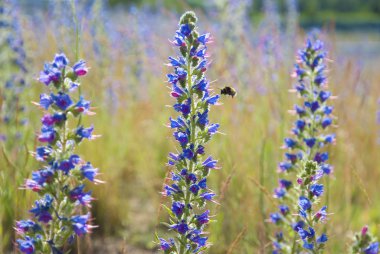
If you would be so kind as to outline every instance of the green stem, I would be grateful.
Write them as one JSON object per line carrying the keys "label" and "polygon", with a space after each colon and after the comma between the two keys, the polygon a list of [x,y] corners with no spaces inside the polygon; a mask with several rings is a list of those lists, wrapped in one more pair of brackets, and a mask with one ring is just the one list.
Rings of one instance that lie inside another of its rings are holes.
{"label": "green stem", "polygon": [[[194,118],[195,112],[195,107],[193,98],[192,85],[192,79],[191,65],[190,52],[190,46],[188,47],[187,56],[187,87],[189,92],[189,96],[191,101],[190,122],[190,144],[194,144],[195,142],[195,122]],[[188,189],[186,192],[185,203],[186,206],[190,201],[191,199],[191,193]],[[190,160],[189,169],[191,174],[194,170],[194,165],[193,160]],[[187,252],[185,249],[185,245],[181,243],[180,251],[179,254],[183,254]],[[188,218],[189,214],[189,209],[185,209],[184,218],[184,219]],[[186,236],[184,235],[181,238],[181,240],[184,244],[186,241]]]}

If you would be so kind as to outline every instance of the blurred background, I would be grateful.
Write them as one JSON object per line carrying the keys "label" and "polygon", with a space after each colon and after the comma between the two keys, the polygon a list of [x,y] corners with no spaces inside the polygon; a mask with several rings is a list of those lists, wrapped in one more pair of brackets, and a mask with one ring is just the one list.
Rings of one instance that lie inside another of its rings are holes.
{"label": "blurred background", "polygon": [[325,183],[328,187],[324,202],[328,204],[331,215],[326,225],[330,239],[326,253],[346,253],[352,232],[367,224],[374,233],[380,236],[380,194],[379,190],[380,168],[380,0],[190,0],[186,1],[164,0],[76,0],[1,0],[0,41],[1,146],[0,163],[0,253],[7,253],[12,250],[14,221],[28,216],[28,210],[36,196],[19,188],[32,171],[38,169],[38,164],[29,154],[37,145],[35,133],[40,129],[41,112],[31,104],[45,88],[36,79],[45,62],[53,59],[55,53],[64,52],[70,59],[74,59],[76,38],[79,32],[79,55],[88,62],[91,71],[82,81],[83,92],[96,108],[96,116],[86,118],[86,124],[94,124],[96,134],[102,134],[101,138],[82,144],[78,153],[102,171],[101,179],[108,183],[90,187],[96,200],[91,211],[99,228],[79,243],[76,249],[82,253],[153,253],[158,249],[154,242],[155,231],[165,235],[165,228],[158,223],[166,218],[166,213],[160,209],[160,204],[167,201],[160,193],[167,170],[166,164],[168,152],[176,150],[171,131],[164,126],[175,113],[168,105],[173,103],[166,83],[166,74],[171,70],[165,66],[168,56],[176,56],[176,49],[168,42],[174,36],[181,13],[193,9],[198,15],[200,32],[211,32],[214,42],[209,47],[212,62],[208,72],[208,79],[217,81],[213,83],[215,90],[229,84],[239,92],[236,98],[223,97],[221,106],[215,107],[210,115],[213,121],[221,123],[221,131],[226,135],[217,135],[208,145],[208,152],[218,159],[222,169],[211,175],[210,186],[217,192],[220,205],[213,205],[211,209],[217,221],[210,225],[211,253],[270,253],[270,238],[274,228],[266,221],[274,208],[270,195],[278,180],[277,165],[283,158],[283,139],[289,134],[294,117],[287,113],[298,100],[294,94],[288,92],[295,82],[290,76],[295,59],[296,50],[304,45],[307,36],[317,36],[325,42],[329,60],[329,88],[338,98],[332,102],[335,108],[337,143],[329,148],[331,153],[330,164],[334,165],[334,175]]}

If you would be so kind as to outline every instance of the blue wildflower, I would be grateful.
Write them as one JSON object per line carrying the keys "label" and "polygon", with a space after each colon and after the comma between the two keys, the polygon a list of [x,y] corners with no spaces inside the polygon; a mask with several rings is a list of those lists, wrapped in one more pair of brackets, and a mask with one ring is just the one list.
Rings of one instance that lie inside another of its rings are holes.
{"label": "blue wildflower", "polygon": [[160,246],[161,250],[162,250],[166,251],[171,249],[171,247],[172,247],[170,243],[169,243],[165,240],[161,238],[159,238],[160,242]]}
{"label": "blue wildflower", "polygon": [[31,254],[35,253],[35,245],[34,247],[35,242],[34,238],[32,238],[28,236],[26,236],[24,240],[20,239],[17,240],[18,247],[21,252],[25,254]]}
{"label": "blue wildflower", "polygon": [[53,105],[53,101],[52,99],[49,95],[45,94],[41,94],[40,97],[40,101],[39,105],[45,109],[47,110],[52,103]]}
{"label": "blue wildflower", "polygon": [[60,93],[57,95],[51,94],[51,97],[55,105],[62,110],[66,110],[68,107],[72,105],[72,101],[69,95],[68,94]]}
{"label": "blue wildflower", "polygon": [[270,219],[272,223],[277,224],[282,220],[281,215],[277,213],[271,213],[270,215]]}
{"label": "blue wildflower", "polygon": [[83,138],[90,139],[92,138],[92,134],[94,127],[92,126],[88,128],[83,128],[85,127],[81,126],[80,127],[76,129],[76,134],[81,141]]}
{"label": "blue wildflower", "polygon": [[[78,101],[71,94],[79,89],[78,77],[86,74],[88,70],[84,61],[80,61],[72,67],[68,66],[69,61],[64,54],[57,54],[52,62],[45,64],[44,69],[41,73],[39,80],[46,85],[53,83],[50,95],[41,94],[38,105],[47,112],[41,119],[42,125],[41,132],[38,137],[38,141],[48,143],[48,145],[36,147],[35,158],[45,164],[43,168],[33,172],[31,179],[27,179],[23,187],[36,192],[40,197],[29,212],[33,215],[33,220],[20,221],[16,223],[16,230],[23,239],[17,240],[19,250],[24,253],[44,253],[48,251],[54,254],[62,254],[68,245],[73,243],[75,236],[81,236],[91,231],[90,214],[81,215],[81,211],[88,211],[92,201],[91,192],[85,192],[85,179],[98,183],[102,182],[94,178],[99,172],[90,163],[82,164],[81,158],[74,153],[75,149],[84,138],[90,139],[94,137],[92,133],[94,127],[85,128],[79,124],[81,116],[85,113],[89,114],[90,102],[85,100],[81,95]],[[75,128],[69,126],[80,126]]]}
{"label": "blue wildflower", "polygon": [[323,243],[327,242],[328,238],[326,234],[322,234],[321,236],[317,238],[317,243]]}
{"label": "blue wildflower", "polygon": [[74,232],[79,236],[81,236],[90,232],[91,232],[91,227],[88,223],[90,215],[91,214],[88,214],[84,215],[78,215],[71,217],[70,221],[71,221]]}
{"label": "blue wildflower", "polygon": [[309,199],[303,196],[302,195],[299,199],[299,202],[298,203],[301,209],[305,211],[311,209],[311,203]]}
{"label": "blue wildflower", "polygon": [[173,202],[172,207],[172,209],[171,209],[174,214],[178,217],[179,217],[183,214],[185,206],[186,205],[180,202]]}
{"label": "blue wildflower", "polygon": [[87,65],[86,67],[86,62],[83,60],[79,60],[78,62],[73,65],[73,69],[74,73],[78,76],[83,76],[87,74],[88,70]]}
{"label": "blue wildflower", "polygon": [[323,184],[312,184],[310,187],[310,191],[313,195],[318,197],[322,195],[324,188]]}
{"label": "blue wildflower", "polygon": [[178,231],[178,233],[183,234],[185,234],[189,229],[188,224],[187,224],[183,222],[170,226],[174,229]]}
{"label": "blue wildflower", "polygon": [[170,228],[175,230],[177,234],[177,240],[169,243],[159,237],[161,250],[170,251],[198,253],[206,247],[208,238],[204,236],[203,228],[209,221],[209,210],[202,211],[208,201],[212,201],[215,194],[207,189],[207,177],[209,169],[216,169],[217,161],[210,156],[203,160],[205,149],[204,145],[219,129],[219,124],[209,122],[208,114],[211,106],[217,103],[219,96],[211,93],[209,83],[204,75],[208,65],[206,44],[210,38],[209,33],[199,36],[195,26],[196,18],[193,12],[187,12],[182,17],[172,44],[179,47],[180,57],[169,57],[169,65],[174,69],[173,73],[167,75],[171,87],[170,94],[176,101],[172,107],[181,115],[176,118],[170,118],[169,128],[174,129],[173,136],[178,141],[180,148],[179,154],[169,153],[168,165],[173,167],[171,181],[175,182],[164,186],[163,195],[172,197],[171,214],[171,224]]}
{"label": "blue wildflower", "polygon": [[377,242],[373,243],[371,243],[368,247],[364,249],[364,253],[367,254],[378,254],[379,252],[379,243]]}

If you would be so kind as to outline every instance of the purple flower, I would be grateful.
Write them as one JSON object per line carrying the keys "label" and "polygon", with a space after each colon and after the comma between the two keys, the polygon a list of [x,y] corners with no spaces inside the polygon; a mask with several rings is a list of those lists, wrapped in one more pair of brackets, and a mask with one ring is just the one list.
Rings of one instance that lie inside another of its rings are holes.
{"label": "purple flower", "polygon": [[275,224],[278,224],[282,219],[280,215],[281,214],[275,213],[271,213],[270,216],[270,221]]}
{"label": "purple flower", "polygon": [[170,66],[176,67],[180,67],[186,64],[185,60],[184,60],[181,56],[179,60],[176,59],[172,57],[169,57],[170,62]]}
{"label": "purple flower", "polygon": [[178,117],[177,120],[172,120],[174,119],[170,118],[170,127],[173,129],[177,128],[178,129],[182,128],[186,128],[187,125],[186,124],[182,118],[180,117]]}
{"label": "purple flower", "polygon": [[327,206],[323,206],[315,215],[315,218],[318,220],[323,222],[323,220],[324,222],[327,216]]}
{"label": "purple flower", "polygon": [[173,83],[172,88],[171,96],[175,98],[178,98],[184,95],[185,93],[185,91],[181,88],[174,84]]}
{"label": "purple flower", "polygon": [[84,188],[85,186],[83,184],[75,188],[69,192],[69,196],[72,201],[77,201],[84,206],[86,206],[90,207],[90,202],[92,201],[91,192],[84,192]]}
{"label": "purple flower", "polygon": [[280,204],[279,209],[282,215],[284,215],[284,216],[289,213],[289,207],[285,205],[281,205]]}
{"label": "purple flower", "polygon": [[28,232],[30,232],[34,233],[40,230],[41,230],[41,228],[38,224],[31,220],[22,220],[16,222],[16,232],[19,234],[24,234]]}
{"label": "purple flower", "polygon": [[279,187],[275,189],[274,192],[274,197],[276,198],[280,198],[284,197],[286,193],[286,189],[281,187]]}
{"label": "purple flower", "polygon": [[323,119],[321,125],[322,123],[322,127],[325,128],[332,124],[332,119],[328,117],[327,117]]}
{"label": "purple flower", "polygon": [[327,91],[320,91],[319,96],[319,98],[322,103],[326,101],[331,95],[331,92]]}
{"label": "purple flower", "polygon": [[330,134],[332,135],[328,135],[324,136],[324,143],[327,143],[325,144],[330,143],[334,143],[335,141],[335,134]]}
{"label": "purple flower", "polygon": [[181,104],[176,104],[172,107],[178,112],[180,112],[185,116],[187,116],[190,112],[190,107],[191,101],[189,100],[188,99],[185,103]]}
{"label": "purple flower", "polygon": [[189,189],[193,194],[197,195],[197,194],[200,189],[200,187],[196,184],[192,184],[194,185],[191,185]]}
{"label": "purple flower", "polygon": [[314,102],[309,103],[311,102],[305,102],[305,106],[309,108],[310,108],[311,112],[313,113],[317,110],[318,110],[320,106],[318,101],[312,101]]}
{"label": "purple flower", "polygon": [[171,209],[174,214],[178,217],[179,217],[183,214],[185,206],[186,205],[180,202],[173,202],[172,207],[172,209]]}
{"label": "purple flower", "polygon": [[26,235],[25,240],[18,239],[17,242],[18,247],[21,252],[25,254],[31,254],[35,253],[35,245],[34,247],[35,240],[32,238]]}
{"label": "purple flower", "polygon": [[217,131],[220,125],[218,124],[210,124],[208,127],[208,133],[211,135],[215,134]]}
{"label": "purple flower", "polygon": [[38,135],[38,140],[41,142],[53,143],[55,140],[56,136],[56,132],[53,127],[48,127],[44,126],[41,128],[41,132],[39,136]]}
{"label": "purple flower", "polygon": [[81,236],[90,232],[91,232],[91,227],[88,223],[88,222],[90,215],[89,213],[85,215],[79,215],[71,217],[70,221],[71,221],[74,232],[79,236]]}
{"label": "purple flower", "polygon": [[86,62],[83,60],[79,60],[78,62],[74,64],[73,69],[74,73],[78,76],[83,76],[87,74],[88,70],[87,65],[86,67]]}
{"label": "purple flower", "polygon": [[333,107],[331,106],[324,106],[323,109],[323,113],[326,115],[330,115],[332,113],[333,109]]}
{"label": "purple flower", "polygon": [[311,203],[309,199],[303,196],[302,195],[299,199],[299,202],[298,203],[301,209],[305,211],[307,211],[311,209]]}
{"label": "purple flower", "polygon": [[174,132],[174,134],[173,134],[176,140],[180,142],[181,146],[185,146],[188,142],[188,138],[186,133],[182,132],[178,131],[180,132]]}
{"label": "purple flower", "polygon": [[42,124],[46,126],[50,126],[54,124],[54,121],[53,116],[48,114],[49,115],[44,115],[42,119],[41,120]]}
{"label": "purple flower", "polygon": [[298,129],[302,131],[306,125],[305,121],[304,120],[300,120],[300,119],[296,121],[295,124]]}
{"label": "purple flower", "polygon": [[292,182],[285,179],[280,179],[279,181],[279,185],[284,188],[288,189],[292,186]]}
{"label": "purple flower", "polygon": [[41,186],[46,183],[49,183],[53,177],[54,173],[54,171],[50,168],[45,168],[47,169],[43,169],[33,172],[32,173],[32,180],[37,183],[37,184]]}
{"label": "purple flower", "polygon": [[186,159],[191,160],[193,159],[194,155],[194,154],[192,150],[188,148],[188,149],[183,150],[183,155]]}
{"label": "purple flower", "polygon": [[161,250],[165,250],[164,251],[171,249],[171,245],[165,240],[163,238],[159,238],[160,242],[160,246]]}
{"label": "purple flower", "polygon": [[300,117],[305,115],[306,114],[306,110],[304,108],[297,105],[293,106],[295,107],[296,114],[297,113]]}
{"label": "purple flower", "polygon": [[286,156],[287,160],[292,161],[290,162],[294,164],[298,159],[296,154],[285,153],[285,158]]}
{"label": "purple flower", "polygon": [[72,105],[72,101],[69,95],[68,94],[60,93],[57,95],[51,94],[51,97],[55,105],[62,110],[65,110]]}
{"label": "purple flower", "polygon": [[37,147],[36,150],[35,157],[37,160],[38,161],[44,161],[48,159],[53,152],[53,150],[51,146],[43,146],[41,147]]}
{"label": "purple flower", "polygon": [[294,148],[297,144],[298,143],[294,140],[290,138],[285,138],[284,140],[286,148]]}
{"label": "purple flower", "polygon": [[186,179],[194,183],[197,181],[197,178],[195,174],[193,173],[191,173],[187,175]]}
{"label": "purple flower", "polygon": [[40,75],[38,79],[41,83],[43,83],[46,85],[50,85],[51,82],[57,83],[56,82],[60,81],[61,76],[61,72],[58,68],[53,66],[54,65],[46,64],[44,66],[44,71],[40,72]]}
{"label": "purple flower", "polygon": [[52,103],[53,105],[53,101],[52,99],[49,95],[45,94],[41,94],[40,97],[40,101],[39,105],[45,109],[47,110]]}
{"label": "purple flower", "polygon": [[315,234],[315,232],[313,228],[309,227],[309,231],[305,229],[301,228],[298,229],[298,233],[303,240],[310,238],[313,238]]}
{"label": "purple flower", "polygon": [[195,243],[200,247],[202,247],[206,245],[208,238],[206,237],[201,237],[198,235],[196,236],[191,238],[191,241]]}
{"label": "purple flower", "polygon": [[198,186],[203,189],[205,189],[207,186],[207,180],[208,179],[204,178],[198,182]]}
{"label": "purple flower", "polygon": [[294,229],[297,233],[300,229],[303,229],[305,224],[305,222],[301,220],[297,222],[292,225],[293,231]]}
{"label": "purple flower", "polygon": [[209,168],[214,169],[216,167],[217,161],[218,160],[213,160],[211,156],[210,156],[202,163],[202,167],[203,166],[206,168],[211,169]]}
{"label": "purple flower", "polygon": [[59,163],[58,169],[62,170],[65,174],[68,174],[70,170],[74,169],[77,164],[79,163],[80,159],[77,155],[72,155],[69,159],[63,160]]}
{"label": "purple flower", "polygon": [[371,243],[368,247],[364,249],[364,253],[367,254],[378,254],[379,252],[379,243],[377,242],[373,242],[375,243]]}
{"label": "purple flower", "polygon": [[81,95],[79,101],[75,104],[74,108],[78,113],[82,113],[86,114],[89,110],[90,106],[90,102],[85,100],[84,99]]}
{"label": "purple flower", "polygon": [[37,201],[35,201],[35,207],[33,207],[30,211],[33,215],[39,219],[37,220],[45,223],[48,223],[51,219],[52,221],[52,216],[50,212],[50,208],[51,208],[53,202],[53,198],[49,195],[47,194],[43,197],[44,198]]}
{"label": "purple flower", "polygon": [[190,25],[188,24],[184,24],[180,26],[180,33],[186,37],[189,36],[192,31],[192,29]]}
{"label": "purple flower", "polygon": [[303,246],[305,249],[312,250],[314,249],[314,244],[312,243],[306,242],[308,241],[303,241]]}
{"label": "purple flower", "polygon": [[179,232],[177,233],[184,234],[189,230],[189,229],[188,225],[184,222],[180,222],[182,223],[175,224],[171,226],[171,228],[176,230]]}
{"label": "purple flower", "polygon": [[199,91],[206,91],[208,87],[209,83],[205,80],[207,79],[202,79],[202,80],[198,82],[195,86],[195,88]]}
{"label": "purple flower", "polygon": [[80,169],[80,170],[82,173],[83,177],[84,177],[93,182],[95,181],[95,178],[98,173],[98,169],[93,167],[90,162],[87,162],[87,163],[83,165]]}
{"label": "purple flower", "polygon": [[326,152],[322,153],[317,153],[314,158],[314,162],[315,161],[320,164],[320,163],[324,162],[328,160],[328,153]]}
{"label": "purple flower", "polygon": [[215,95],[211,97],[208,97],[207,102],[208,103],[214,105],[215,105],[220,97],[219,95]]}
{"label": "purple flower", "polygon": [[209,221],[209,215],[210,211],[208,210],[205,211],[205,212],[201,214],[196,216],[196,218],[198,222],[200,225],[207,224]]}
{"label": "purple flower", "polygon": [[368,233],[368,226],[367,225],[363,227],[361,231],[361,235],[364,236]]}
{"label": "purple flower", "polygon": [[60,53],[62,54],[56,54],[54,60],[52,64],[52,66],[59,69],[63,69],[69,62],[69,61],[65,55],[66,54]]}
{"label": "purple flower", "polygon": [[310,186],[310,191],[313,195],[318,197],[322,195],[324,190],[324,188],[322,184],[314,184]]}
{"label": "purple flower", "polygon": [[205,200],[209,200],[208,201],[212,200],[215,195],[214,193],[204,192],[206,193],[203,193],[199,196]]}
{"label": "purple flower", "polygon": [[88,128],[83,128],[85,127],[81,126],[78,129],[77,127],[76,134],[79,138],[81,141],[84,138],[90,139],[92,138],[92,134],[94,127],[92,126]]}
{"label": "purple flower", "polygon": [[323,234],[317,239],[317,243],[322,244],[328,241],[328,238],[326,234]]}
{"label": "purple flower", "polygon": [[204,45],[208,42],[209,42],[210,38],[210,33],[205,33],[207,34],[200,35],[198,38],[198,42],[199,42]]}
{"label": "purple flower", "polygon": [[305,138],[304,141],[309,148],[313,148],[313,146],[314,146],[316,142],[316,138]]}
{"label": "purple flower", "polygon": [[279,165],[279,169],[284,172],[285,171],[287,171],[292,168],[292,164],[288,162],[281,162]]}
{"label": "purple flower", "polygon": [[199,113],[198,111],[198,121],[197,121],[199,125],[204,126],[207,124],[208,124],[208,112],[207,110],[202,113]]}

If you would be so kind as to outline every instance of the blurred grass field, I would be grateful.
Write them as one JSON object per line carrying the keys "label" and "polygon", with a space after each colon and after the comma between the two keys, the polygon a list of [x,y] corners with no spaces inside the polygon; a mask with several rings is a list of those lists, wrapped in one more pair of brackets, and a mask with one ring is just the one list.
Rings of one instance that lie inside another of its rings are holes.
{"label": "blurred grass field", "polygon": [[[176,150],[171,132],[165,125],[175,113],[168,105],[172,104],[165,81],[167,57],[175,55],[175,50],[168,41],[175,33],[179,13],[164,9],[153,11],[147,8],[103,12],[99,5],[93,5],[90,10],[77,9],[80,20],[80,55],[92,69],[82,83],[84,94],[91,100],[97,114],[86,120],[86,124],[94,124],[96,133],[103,137],[81,144],[79,154],[102,171],[101,179],[107,182],[92,188],[96,200],[92,210],[98,229],[80,244],[82,248],[93,251],[81,253],[117,253],[141,253],[157,249],[153,242],[155,231],[165,231],[158,222],[167,215],[160,208],[160,203],[166,202],[159,193],[168,169],[166,165],[168,152]],[[209,228],[212,245],[209,253],[269,253],[272,227],[266,220],[273,209],[272,190],[277,184],[277,164],[281,161],[284,152],[281,147],[294,119],[288,112],[297,101],[296,95],[288,92],[294,81],[290,76],[296,49],[302,46],[307,34],[288,17],[285,30],[276,24],[275,13],[268,12],[259,24],[250,24],[240,9],[231,17],[228,7],[208,13],[198,10],[200,31],[210,31],[215,41],[210,46],[212,62],[207,75],[215,90],[228,84],[236,88],[238,95],[234,99],[223,97],[222,104],[214,109],[210,115],[213,121],[220,123],[223,134],[217,135],[208,146],[207,151],[218,159],[222,169],[211,175],[210,187],[217,190],[220,204],[212,207],[216,220]],[[338,98],[332,102],[335,108],[337,143],[330,147],[331,157],[330,163],[334,166],[334,173],[328,183],[327,203],[332,214],[326,225],[330,239],[326,253],[347,253],[350,234],[367,224],[380,237],[380,199],[379,184],[380,174],[379,125],[376,121],[380,95],[380,35],[375,33],[341,33],[326,25],[319,33],[329,51],[329,87]],[[37,101],[44,87],[35,80],[45,61],[50,61],[56,52],[63,51],[72,59],[75,53],[75,27],[72,23],[70,11],[61,14],[48,10],[30,15],[30,9],[17,12],[21,24],[29,71],[27,78],[29,85],[22,96],[28,106],[29,135],[5,156],[0,157],[1,201],[0,250],[9,243],[4,236],[14,234],[10,218],[24,219],[35,196],[17,188],[38,164],[31,158],[15,179],[8,178],[15,169],[10,166],[8,159],[20,166],[25,159],[25,144],[31,151],[36,145],[34,133],[39,130],[41,114],[30,102]],[[115,247],[112,251],[102,251],[102,240]],[[61,7],[68,3],[62,0]]]}

